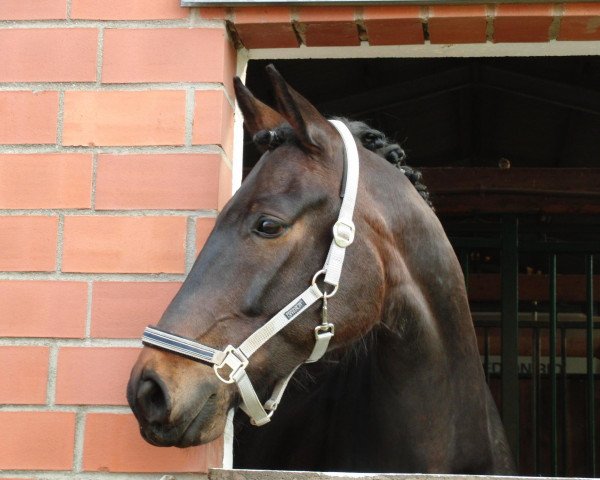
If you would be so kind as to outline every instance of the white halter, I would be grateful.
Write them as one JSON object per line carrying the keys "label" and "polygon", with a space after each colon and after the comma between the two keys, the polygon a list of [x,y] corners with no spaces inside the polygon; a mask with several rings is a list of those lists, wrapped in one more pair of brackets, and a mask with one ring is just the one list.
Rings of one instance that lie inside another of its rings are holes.
{"label": "white halter", "polygon": [[[242,409],[251,419],[251,423],[258,426],[266,424],[276,409],[291,378],[301,364],[296,366],[288,375],[276,384],[271,396],[263,405],[260,401],[246,371],[251,356],[263,345],[318,300],[323,299],[322,323],[314,329],[315,343],[313,350],[304,363],[311,363],[320,359],[324,354],[334,333],[334,325],[327,320],[327,300],[337,293],[346,249],[354,240],[355,228],[352,218],[358,189],[359,167],[357,147],[351,132],[343,122],[336,120],[329,120],[342,137],[345,148],[345,188],[338,219],[333,227],[333,238],[326,261],[322,269],[315,273],[311,285],[250,336],[237,348],[230,345],[221,351],[180,336],[171,334],[149,326],[145,330],[142,340],[145,345],[161,348],[195,359],[212,364],[217,377],[226,384],[236,383],[243,401]],[[333,287],[331,292],[322,291],[318,288],[317,279],[324,274],[324,283]],[[225,375],[220,371],[226,366],[231,370]]]}

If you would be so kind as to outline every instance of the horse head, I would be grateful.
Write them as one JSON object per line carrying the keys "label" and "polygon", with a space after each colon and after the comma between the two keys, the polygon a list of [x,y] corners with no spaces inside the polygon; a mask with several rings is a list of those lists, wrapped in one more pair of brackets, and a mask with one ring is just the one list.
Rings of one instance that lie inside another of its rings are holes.
{"label": "horse head", "polygon": [[[259,162],[217,218],[215,227],[181,288],[164,313],[154,333],[167,332],[177,338],[182,337],[223,352],[228,345],[238,346],[264,325],[296,296],[307,289],[326,261],[332,240],[332,230],[341,208],[345,174],[345,149],[340,133],[309,102],[288,85],[274,68],[270,67],[268,72],[277,104],[276,110],[262,103],[236,78],[236,97],[243,114],[245,125],[258,148],[264,152]],[[137,418],[144,438],[153,444],[185,447],[211,441],[223,433],[228,411],[244,401],[236,385],[222,382],[209,364],[178,355],[169,350],[145,347],[133,368],[127,391],[128,401]],[[380,318],[384,291],[384,269],[374,241],[385,220],[372,221],[372,212],[377,210],[363,185],[358,183],[358,203],[353,215],[357,233],[355,242],[348,247],[342,279],[335,297],[329,301],[328,316],[335,325],[335,334],[328,345],[329,350],[354,343]],[[244,368],[260,399],[284,382],[298,365],[306,361],[315,347],[315,328],[323,323],[321,298],[258,349]],[[317,292],[329,293],[321,278],[316,278]],[[359,146],[361,157],[376,155]]]}

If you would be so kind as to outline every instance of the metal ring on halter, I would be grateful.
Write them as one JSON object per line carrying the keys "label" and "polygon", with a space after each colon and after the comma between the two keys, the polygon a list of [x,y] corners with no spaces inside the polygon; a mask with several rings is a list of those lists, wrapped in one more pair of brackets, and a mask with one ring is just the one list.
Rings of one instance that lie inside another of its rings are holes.
{"label": "metal ring on halter", "polygon": [[326,271],[325,269],[321,269],[313,276],[312,283],[313,288],[315,288],[319,293],[321,297],[326,298],[330,298],[334,296],[337,292],[338,288],[338,285],[335,285],[332,291],[328,293],[326,292],[322,292],[319,288],[316,283],[317,279],[320,275],[325,275]]}

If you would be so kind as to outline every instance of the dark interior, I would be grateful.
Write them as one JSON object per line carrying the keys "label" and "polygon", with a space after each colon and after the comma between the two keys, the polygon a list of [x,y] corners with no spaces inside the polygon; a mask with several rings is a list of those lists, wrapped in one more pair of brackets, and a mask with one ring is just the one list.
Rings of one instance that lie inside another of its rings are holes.
{"label": "dark interior", "polygon": [[[595,363],[600,356],[600,212],[600,56],[577,57],[297,60],[250,61],[246,83],[261,100],[273,105],[263,67],[272,62],[291,85],[316,105],[323,114],[362,120],[402,145],[409,165],[422,171],[439,218],[453,243],[464,269],[486,374],[497,402],[502,407],[498,362],[502,341],[500,330],[507,299],[502,289],[507,257],[515,258],[518,281],[518,337],[520,372],[514,391],[520,405],[518,418],[503,420],[519,432],[519,473],[533,475],[594,476],[594,463],[600,471],[600,454],[592,456],[590,431],[600,432],[600,402],[589,405],[591,388],[600,399],[600,368],[594,372],[596,387],[589,387],[590,375],[571,366],[576,359],[592,355]],[[547,367],[551,270],[549,261],[555,254],[558,283],[557,302],[560,356],[567,368],[562,370],[557,411],[559,425],[557,463],[552,465],[549,417],[552,413]],[[244,155],[244,174],[249,173],[259,154],[246,136]],[[518,225],[518,242],[507,249],[503,239],[511,225]],[[586,352],[586,335],[593,340],[593,352]],[[588,412],[596,410],[595,420]]]}

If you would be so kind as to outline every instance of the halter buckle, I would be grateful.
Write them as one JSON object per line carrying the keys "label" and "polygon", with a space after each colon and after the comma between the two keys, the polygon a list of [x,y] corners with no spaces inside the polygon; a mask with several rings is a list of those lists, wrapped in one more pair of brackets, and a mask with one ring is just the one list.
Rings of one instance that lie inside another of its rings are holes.
{"label": "halter buckle", "polygon": [[317,339],[321,336],[327,334],[331,334],[331,336],[334,336],[335,332],[335,325],[331,323],[326,323],[318,325],[314,330],[315,334],[315,336]]}
{"label": "halter buckle", "polygon": [[[236,382],[238,373],[243,372],[249,363],[248,358],[238,349],[229,344],[223,351],[225,355],[221,363],[213,365],[213,368],[217,377],[224,383],[229,384]],[[226,379],[220,374],[219,370],[225,366],[229,367],[231,370]]]}
{"label": "halter buckle", "polygon": [[335,243],[341,248],[345,248],[352,244],[354,240],[355,234],[355,226],[352,220],[348,220],[338,219],[333,227],[333,235]]}

